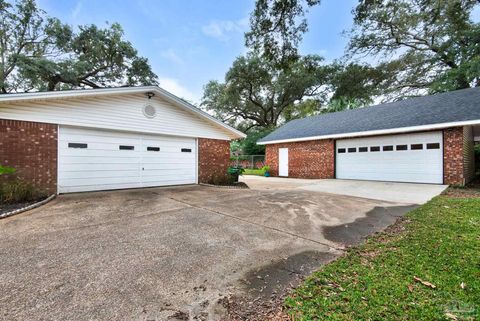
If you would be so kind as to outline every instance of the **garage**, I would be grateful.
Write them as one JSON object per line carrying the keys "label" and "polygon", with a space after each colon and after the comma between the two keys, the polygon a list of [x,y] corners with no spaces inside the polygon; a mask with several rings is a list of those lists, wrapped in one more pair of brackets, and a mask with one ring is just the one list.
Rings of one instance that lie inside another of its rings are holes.
{"label": "garage", "polygon": [[[474,179],[476,171],[475,145],[480,143],[480,87],[476,87],[403,100],[336,112],[320,114],[290,121],[259,140],[257,144],[266,145],[266,162],[270,167],[270,176],[281,176],[286,171],[281,167],[287,165],[288,177],[300,178],[369,180],[457,185],[465,185]],[[282,154],[283,149],[288,149],[288,154]]]}
{"label": "garage", "polygon": [[381,181],[409,182],[443,184],[443,156],[442,131],[420,133],[347,139],[336,140],[336,177],[342,179],[376,180]]}
{"label": "garage", "polygon": [[205,183],[227,179],[230,162],[230,140],[243,139],[246,135],[187,102],[156,86],[128,87],[11,94],[0,97],[0,164],[16,168],[16,178],[32,184],[39,192],[50,195],[60,193],[80,192]]}
{"label": "garage", "polygon": [[171,185],[196,184],[196,160],[196,140],[191,138],[184,138],[171,136],[149,135],[67,127],[61,126],[59,132],[59,148],[58,187],[60,193],[145,187]]}

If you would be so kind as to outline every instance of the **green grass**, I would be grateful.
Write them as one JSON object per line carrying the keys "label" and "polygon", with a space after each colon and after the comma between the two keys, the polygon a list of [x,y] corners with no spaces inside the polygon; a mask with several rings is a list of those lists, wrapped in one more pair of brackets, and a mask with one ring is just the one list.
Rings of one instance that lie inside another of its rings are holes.
{"label": "green grass", "polygon": [[243,175],[253,175],[262,176],[264,175],[264,171],[261,169],[245,169]]}
{"label": "green grass", "polygon": [[[295,321],[302,320],[452,320],[480,320],[480,198],[451,198],[447,196],[439,196],[423,206],[409,213],[404,221],[398,223],[388,231],[374,236],[361,246],[351,249],[347,254],[316,272],[305,281],[285,302],[286,311]],[[432,288],[414,280],[415,276],[436,286]]]}

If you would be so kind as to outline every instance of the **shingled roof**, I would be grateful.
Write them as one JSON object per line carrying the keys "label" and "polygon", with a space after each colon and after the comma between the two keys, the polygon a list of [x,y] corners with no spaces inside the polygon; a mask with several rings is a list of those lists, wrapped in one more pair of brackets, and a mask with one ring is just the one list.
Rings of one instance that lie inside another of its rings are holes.
{"label": "shingled roof", "polygon": [[472,123],[480,123],[480,87],[478,87],[427,96],[408,99],[401,101],[383,104],[357,109],[318,115],[291,121],[282,126],[257,142],[263,144],[326,138],[336,138],[352,136],[361,136],[391,132],[394,128],[399,132],[447,127]]}

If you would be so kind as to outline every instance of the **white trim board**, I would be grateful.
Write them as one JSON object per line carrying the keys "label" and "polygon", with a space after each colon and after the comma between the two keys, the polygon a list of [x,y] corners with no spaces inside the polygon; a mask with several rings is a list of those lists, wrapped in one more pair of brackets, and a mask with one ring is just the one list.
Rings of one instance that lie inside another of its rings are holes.
{"label": "white trim board", "polygon": [[391,129],[373,130],[369,131],[335,134],[315,136],[296,138],[276,140],[270,141],[261,142],[257,142],[258,145],[264,145],[282,143],[297,142],[314,140],[327,139],[334,139],[355,137],[383,135],[405,133],[419,131],[425,131],[438,129],[442,129],[452,127],[474,125],[480,124],[480,120],[469,120],[471,121],[466,121],[443,123],[417,126],[396,128]]}

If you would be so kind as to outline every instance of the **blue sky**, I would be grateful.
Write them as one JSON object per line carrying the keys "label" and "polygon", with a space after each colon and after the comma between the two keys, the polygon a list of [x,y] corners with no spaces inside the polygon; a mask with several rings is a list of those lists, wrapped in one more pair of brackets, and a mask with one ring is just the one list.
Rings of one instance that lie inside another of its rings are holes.
{"label": "blue sky", "polygon": [[[138,49],[139,54],[148,58],[155,72],[159,77],[161,86],[175,94],[196,103],[200,101],[203,91],[203,86],[211,79],[222,80],[234,59],[246,52],[243,35],[248,28],[248,17],[254,6],[254,0],[97,0],[37,0],[40,7],[51,16],[55,16],[72,25],[87,24],[96,24],[104,27],[106,22],[119,22],[124,28],[126,38]],[[323,0],[321,5],[311,9],[307,17],[310,25],[309,33],[305,35],[301,48],[302,53],[320,54],[329,60],[342,56],[347,40],[341,35],[342,31],[350,28],[352,21],[351,11],[358,0]]]}

